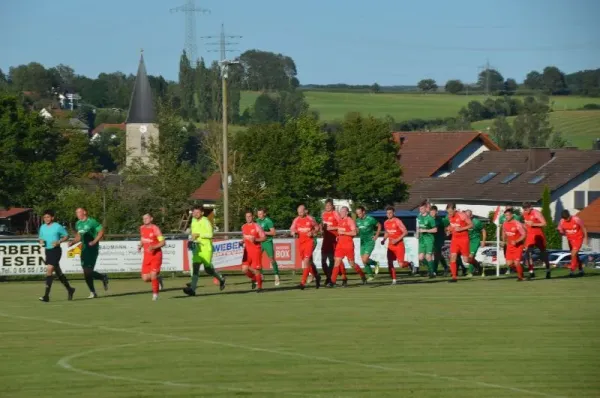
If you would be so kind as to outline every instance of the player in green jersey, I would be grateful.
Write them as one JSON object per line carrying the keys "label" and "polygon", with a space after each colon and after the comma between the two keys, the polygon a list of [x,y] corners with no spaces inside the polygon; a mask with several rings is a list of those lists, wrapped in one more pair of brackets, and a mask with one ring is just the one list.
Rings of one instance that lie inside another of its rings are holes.
{"label": "player in green jersey", "polygon": [[267,212],[265,208],[259,208],[257,212],[257,216],[256,222],[263,230],[266,236],[266,240],[261,243],[262,251],[266,253],[271,263],[275,279],[274,283],[276,287],[280,285],[280,278],[279,274],[278,265],[275,258],[273,239],[276,233],[273,221],[267,216]]}
{"label": "player in green jersey", "polygon": [[378,271],[379,264],[370,258],[371,254],[375,248],[375,244],[381,232],[381,224],[374,218],[367,215],[365,207],[359,206],[356,210],[356,223],[360,240],[360,253],[362,261],[364,265],[365,272],[367,275],[367,281],[371,281],[375,278],[371,266],[372,264]]}
{"label": "player in green jersey", "polygon": [[434,218],[437,230],[434,236],[434,262],[433,271],[437,274],[438,263],[441,263],[443,267],[444,271],[444,276],[446,276],[448,272],[448,265],[442,253],[446,238],[445,228],[449,225],[449,220],[438,215],[438,210],[437,206],[430,206],[430,215]]}
{"label": "player in green jersey", "polygon": [[204,208],[201,206],[195,206],[192,211],[191,232],[191,241],[193,242],[192,255],[192,274],[191,281],[182,291],[189,296],[195,296],[199,275],[200,267],[203,266],[206,273],[219,281],[220,290],[225,289],[226,281],[225,277],[216,271],[212,263],[213,251],[213,226],[208,218],[204,214]]}
{"label": "player in green jersey", "polygon": [[100,273],[94,270],[99,253],[99,241],[103,238],[104,234],[102,225],[96,220],[88,216],[88,211],[84,208],[78,208],[76,211],[76,216],[78,220],[75,227],[77,232],[75,238],[71,241],[70,246],[76,245],[74,244],[81,242],[81,255],[80,253],[81,264],[84,274],[85,281],[90,291],[89,300],[97,297],[94,285],[94,280],[101,280],[105,291],[108,290],[108,276]]}
{"label": "player in green jersey", "polygon": [[477,251],[478,253],[479,248],[485,246],[487,234],[483,224],[478,218],[474,217],[471,210],[466,210],[465,212],[467,216],[472,220],[473,226],[472,228],[468,230],[469,235],[470,249],[468,272],[469,272],[467,276],[472,277],[476,268],[478,272],[483,272],[481,265],[476,259]]}
{"label": "player in green jersey", "polygon": [[419,247],[419,261],[413,269],[413,275],[419,275],[419,264],[425,261],[428,269],[428,277],[433,278],[436,276],[434,268],[435,265],[433,257],[434,250],[435,236],[437,229],[435,219],[430,215],[427,202],[423,202],[419,208],[420,213],[417,218],[417,232]]}

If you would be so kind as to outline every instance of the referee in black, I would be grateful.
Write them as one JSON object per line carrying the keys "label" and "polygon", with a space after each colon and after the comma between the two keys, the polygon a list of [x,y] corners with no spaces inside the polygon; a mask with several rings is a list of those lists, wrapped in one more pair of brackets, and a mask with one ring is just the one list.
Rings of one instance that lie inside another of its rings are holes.
{"label": "referee in black", "polygon": [[49,302],[49,296],[53,280],[53,272],[68,291],[68,300],[72,300],[75,288],[71,287],[66,277],[62,272],[60,268],[60,261],[62,254],[61,243],[67,241],[68,237],[68,233],[64,227],[54,221],[54,212],[51,210],[45,210],[43,217],[44,224],[40,227],[38,241],[45,249],[45,260],[47,267],[45,282],[45,291],[44,295],[38,299],[43,302]]}

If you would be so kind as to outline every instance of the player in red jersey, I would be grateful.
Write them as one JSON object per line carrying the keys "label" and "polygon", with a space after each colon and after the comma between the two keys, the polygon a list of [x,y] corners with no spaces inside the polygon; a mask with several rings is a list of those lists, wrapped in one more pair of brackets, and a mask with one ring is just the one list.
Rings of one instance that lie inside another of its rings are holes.
{"label": "player in red jersey", "polygon": [[342,259],[346,258],[350,264],[361,278],[362,283],[366,284],[366,278],[364,273],[354,260],[355,254],[354,242],[353,240],[357,233],[358,232],[355,221],[349,216],[349,208],[345,206],[341,208],[340,215],[340,219],[338,223],[338,237],[335,252],[335,261],[330,284],[327,286],[331,287],[335,286],[338,273],[342,273],[342,286],[347,286],[347,279],[345,267]]}
{"label": "player in red jersey", "polygon": [[152,282],[153,301],[157,301],[159,291],[162,286],[162,279],[160,275],[160,271],[162,263],[162,248],[166,243],[160,230],[153,222],[153,218],[151,214],[147,213],[142,216],[143,224],[140,228],[140,242],[138,246],[138,252],[143,251],[143,258],[141,274],[142,280],[146,282]]}
{"label": "player in red jersey", "polygon": [[242,264],[242,270],[252,282],[252,289],[258,288],[258,292],[262,292],[262,284],[263,280],[261,272],[262,268],[262,250],[261,243],[267,239],[263,229],[254,220],[254,213],[249,209],[245,214],[245,220],[246,222],[242,227],[244,251],[243,260],[245,260]]}
{"label": "player in red jersey", "polygon": [[505,244],[507,245],[505,257],[507,266],[510,268],[516,268],[519,282],[523,280],[523,269],[521,262],[527,236],[526,230],[521,223],[513,218],[513,213],[511,209],[506,209],[504,213],[505,217],[505,221],[502,226]]}
{"label": "player in red jersey", "polygon": [[527,236],[525,243],[527,254],[527,261],[530,279],[535,277],[534,270],[534,266],[532,254],[534,247],[539,248],[542,260],[545,264],[546,268],[546,279],[551,279],[551,270],[548,255],[546,248],[546,240],[543,229],[547,224],[545,219],[541,212],[532,208],[532,204],[526,201],[523,205],[523,219],[526,226]]}
{"label": "player in red jersey", "polygon": [[457,259],[460,254],[464,265],[469,263],[470,245],[468,230],[474,227],[472,221],[465,213],[456,210],[456,205],[453,203],[449,203],[446,208],[449,225],[447,229],[447,232],[452,235],[450,247],[450,266],[452,278],[449,282],[457,282]]}
{"label": "player in red jersey", "polygon": [[290,228],[291,235],[298,235],[299,254],[302,261],[303,274],[301,282],[299,286],[302,291],[305,287],[309,273],[312,273],[315,279],[316,288],[320,288],[320,280],[321,280],[315,265],[312,261],[312,256],[315,244],[314,236],[320,228],[314,218],[308,215],[305,205],[301,204],[297,209],[298,216],[294,220]]}
{"label": "player in red jersey", "polygon": [[396,260],[401,268],[404,264],[405,254],[405,247],[403,239],[408,233],[406,228],[402,221],[399,218],[395,217],[395,209],[390,206],[386,208],[386,213],[387,219],[384,223],[384,237],[382,241],[382,246],[388,240],[387,258],[389,271],[392,279],[392,285],[396,285],[396,272],[394,266],[394,260]]}
{"label": "player in red jersey", "polygon": [[[340,214],[335,209],[334,204],[332,199],[327,199],[325,202],[325,210],[322,214],[321,221],[322,234],[323,238],[321,249],[321,262],[322,268],[326,276],[326,284],[332,281],[331,280],[332,271],[334,266],[335,248],[336,248],[338,234],[337,229],[340,218]],[[329,260],[329,268],[327,263]]]}
{"label": "player in red jersey", "polygon": [[569,210],[563,210],[561,216],[558,228],[559,232],[567,238],[571,254],[570,277],[575,277],[575,269],[579,268],[579,274],[581,277],[584,273],[582,265],[579,259],[579,252],[583,244],[587,242],[587,230],[581,219],[576,216],[571,216]]}

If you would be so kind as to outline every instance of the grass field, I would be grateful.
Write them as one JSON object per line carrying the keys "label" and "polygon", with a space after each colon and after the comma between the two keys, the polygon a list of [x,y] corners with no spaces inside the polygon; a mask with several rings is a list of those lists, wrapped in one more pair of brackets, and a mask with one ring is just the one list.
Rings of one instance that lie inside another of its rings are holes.
{"label": "grass field", "polygon": [[457,285],[403,277],[399,286],[391,287],[386,275],[380,275],[380,283],[358,287],[354,278],[349,289],[289,290],[298,280],[298,276],[284,275],[284,286],[276,290],[270,287],[263,295],[251,292],[246,278],[230,276],[227,290],[221,294],[208,278],[201,279],[200,297],[183,297],[179,288],[186,279],[169,279],[159,301],[153,303],[143,282],[131,280],[113,280],[108,295],[95,300],[81,299],[87,295],[83,281],[76,281],[76,300],[67,303],[62,286],[56,281],[50,303],[37,302],[43,282],[4,282],[0,288],[0,396],[5,397],[373,397],[596,397],[600,396],[600,347],[597,340],[600,327],[600,273],[576,279],[561,278],[518,283],[512,278],[461,280]]}
{"label": "grass field", "polygon": [[[475,96],[467,96],[440,94],[427,95],[423,94],[380,94],[358,93],[343,93],[312,91],[305,91],[304,93],[311,108],[319,111],[321,120],[327,121],[340,120],[349,112],[359,112],[379,117],[390,115],[399,122],[411,119],[429,119],[451,117],[456,116],[459,110],[473,100],[483,101],[487,98],[481,95]],[[600,103],[600,98],[591,98],[564,96],[552,97],[555,110],[572,110],[577,109],[588,103]],[[251,107],[259,93],[255,92],[243,92],[240,105],[242,111],[247,107]]]}
{"label": "grass field", "polygon": [[[550,114],[550,121],[555,130],[561,132],[568,141],[573,145],[583,149],[591,149],[593,140],[600,137],[600,111],[557,111]],[[486,120],[473,123],[473,127],[478,130],[486,131],[492,124],[494,120]],[[511,124],[515,117],[506,118]]]}

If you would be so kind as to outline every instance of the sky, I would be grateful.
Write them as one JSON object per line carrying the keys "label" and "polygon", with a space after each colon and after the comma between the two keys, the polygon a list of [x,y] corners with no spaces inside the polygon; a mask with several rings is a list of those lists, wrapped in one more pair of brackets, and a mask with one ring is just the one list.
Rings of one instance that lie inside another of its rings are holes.
{"label": "sky", "polygon": [[[521,81],[529,71],[555,65],[567,73],[600,67],[600,0],[304,0],[300,2],[285,0],[196,0],[196,6],[209,9],[211,14],[196,14],[198,54],[208,60],[218,59],[218,53],[207,51],[219,49],[200,36],[218,35],[223,22],[227,34],[241,35],[228,57],[234,57],[249,49],[257,49],[281,53],[294,58],[301,84],[330,84],[335,83],[397,85],[413,85],[423,78],[434,78],[440,85],[453,78],[474,82],[478,73],[487,62],[505,76]],[[149,73],[177,80],[179,60],[185,42],[185,14],[169,12],[171,8],[184,4],[187,0],[0,0],[0,68],[6,72],[10,66],[37,61],[48,67],[62,63],[73,67],[76,73],[94,77],[103,72],[135,73],[142,47]]]}

